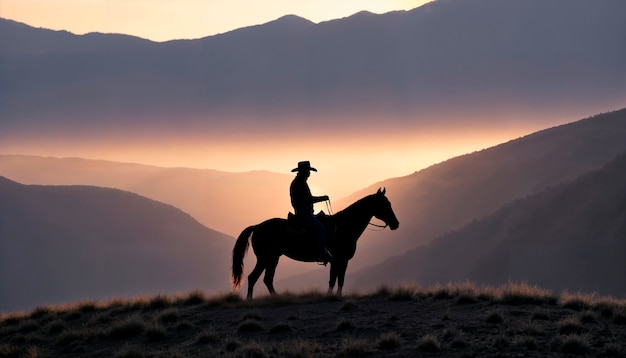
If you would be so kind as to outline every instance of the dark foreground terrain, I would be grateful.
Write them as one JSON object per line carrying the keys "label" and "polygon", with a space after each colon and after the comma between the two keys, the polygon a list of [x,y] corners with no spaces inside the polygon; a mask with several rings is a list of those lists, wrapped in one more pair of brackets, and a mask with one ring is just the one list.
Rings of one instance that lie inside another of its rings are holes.
{"label": "dark foreground terrain", "polygon": [[331,297],[315,292],[261,298],[248,302],[233,294],[209,296],[196,292],[174,297],[161,296],[104,302],[85,301],[73,305],[41,307],[29,312],[0,314],[0,357],[195,357],[199,356],[252,357],[336,357],[376,356],[395,357],[420,356],[492,357],[595,356],[619,357],[626,355],[626,301],[614,298],[583,294],[554,294],[547,290],[524,284],[511,284],[497,288],[479,288],[469,283],[433,287],[425,289],[412,286],[383,287],[373,293],[348,295],[342,298]]}

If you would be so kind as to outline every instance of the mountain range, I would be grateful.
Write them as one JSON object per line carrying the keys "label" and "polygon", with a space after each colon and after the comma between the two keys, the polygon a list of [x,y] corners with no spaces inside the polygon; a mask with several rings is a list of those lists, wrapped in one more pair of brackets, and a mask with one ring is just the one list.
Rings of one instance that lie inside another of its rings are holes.
{"label": "mountain range", "polygon": [[496,123],[524,114],[527,121],[546,120],[545,114],[563,118],[574,113],[594,113],[621,105],[626,97],[626,24],[620,16],[626,12],[626,3],[618,0],[438,0],[410,11],[401,11],[378,15],[362,12],[346,18],[316,24],[291,15],[270,22],[200,39],[157,43],[129,36],[95,33],[77,36],[67,32],[38,29],[0,18],[0,132],[6,139],[17,134],[67,137],[72,134],[119,132],[201,133],[207,137],[235,131],[266,133],[274,130],[324,133],[331,126],[335,131],[378,127],[383,118],[386,126],[403,128],[417,125],[485,121],[488,113]]}
{"label": "mountain range", "polygon": [[115,188],[136,193],[149,198],[172,205],[183,210],[191,215],[205,226],[232,236],[237,236],[245,227],[271,216],[286,216],[290,208],[288,189],[292,176],[264,171],[237,173],[191,168],[166,168],[137,164],[75,158],[61,158],[0,154],[0,175],[24,184],[59,185],[86,185]]}
{"label": "mountain range", "polygon": [[46,304],[58,304],[89,299],[104,300],[109,298],[205,290],[223,291],[229,288],[228,273],[230,262],[227,253],[231,248],[232,238],[203,226],[187,214],[171,206],[135,194],[114,189],[85,186],[55,186],[25,185],[0,177],[0,288],[0,311],[27,309]]}
{"label": "mountain range", "polygon": [[557,291],[568,290],[572,292],[596,292],[603,295],[626,296],[626,152],[600,169],[584,174],[575,180],[558,185],[537,194],[515,201],[486,217],[476,220],[460,229],[444,235],[434,240],[430,244],[387,259],[382,263],[360,271],[351,277],[356,287],[369,287],[373,285],[415,282],[426,286],[437,283],[458,282],[467,280],[485,285],[497,285],[509,282],[528,282]]}
{"label": "mountain range", "polygon": [[[564,182],[570,181],[587,172],[598,169],[626,150],[626,108],[618,111],[601,114],[564,125],[548,129],[483,150],[450,159],[405,177],[390,179],[373,185],[348,197],[336,206],[340,207],[380,187],[386,187],[388,196],[400,222],[400,229],[391,233],[366,230],[359,242],[357,253],[350,262],[348,272],[353,273],[367,266],[372,266],[380,262],[381,258],[389,258],[424,245],[446,233],[460,228],[475,220],[488,216],[511,202],[537,193]],[[313,282],[317,284],[325,282],[326,272],[318,271],[292,277],[277,283],[277,287],[305,287]],[[346,278],[346,285],[350,285],[350,279]],[[381,282],[371,281],[374,286]]]}

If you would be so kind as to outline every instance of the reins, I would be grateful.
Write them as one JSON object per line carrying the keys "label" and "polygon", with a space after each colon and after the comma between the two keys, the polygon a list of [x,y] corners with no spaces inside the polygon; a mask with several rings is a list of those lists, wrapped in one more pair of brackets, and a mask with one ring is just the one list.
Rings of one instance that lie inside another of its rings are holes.
{"label": "reins", "polygon": [[[375,231],[382,231],[388,226],[385,222],[385,225],[381,225],[373,223],[371,221],[367,223],[370,225],[380,229],[380,230],[373,229],[369,227],[367,227],[368,230]],[[330,215],[333,215],[332,205],[330,199],[325,201],[326,206],[328,211]]]}
{"label": "reins", "polygon": [[383,225],[381,225],[375,224],[370,221],[369,223],[368,221],[368,225],[370,225],[381,229],[379,230],[372,229],[368,227],[369,230],[376,231],[381,231],[385,229],[388,225],[387,224]]}
{"label": "reins", "polygon": [[332,206],[330,200],[331,199],[329,199],[325,201],[328,212],[329,210],[329,215],[333,215]]}

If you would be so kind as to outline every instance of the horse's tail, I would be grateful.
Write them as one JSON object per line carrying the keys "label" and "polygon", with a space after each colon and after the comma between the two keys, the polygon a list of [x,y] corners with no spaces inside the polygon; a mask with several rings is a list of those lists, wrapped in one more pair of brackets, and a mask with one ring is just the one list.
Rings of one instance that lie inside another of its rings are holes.
{"label": "horse's tail", "polygon": [[232,286],[233,290],[238,290],[242,283],[242,278],[243,274],[244,266],[243,260],[248,249],[249,245],[249,239],[256,226],[250,226],[242,231],[235,244],[232,255],[232,269],[231,278]]}

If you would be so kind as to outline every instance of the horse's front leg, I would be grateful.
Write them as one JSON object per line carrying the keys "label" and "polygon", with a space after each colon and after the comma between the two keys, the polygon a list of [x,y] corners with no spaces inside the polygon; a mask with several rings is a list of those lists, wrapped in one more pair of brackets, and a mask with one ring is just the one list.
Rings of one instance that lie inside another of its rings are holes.
{"label": "horse's front leg", "polygon": [[342,289],[344,285],[344,281],[348,263],[347,261],[340,261],[342,262],[338,262],[337,269],[338,285],[337,292],[337,296],[341,297],[342,295]]}
{"label": "horse's front leg", "polygon": [[327,293],[328,296],[332,295],[335,284],[336,281],[338,276],[337,271],[337,265],[334,260],[332,260],[330,266],[330,270],[329,285]]}

